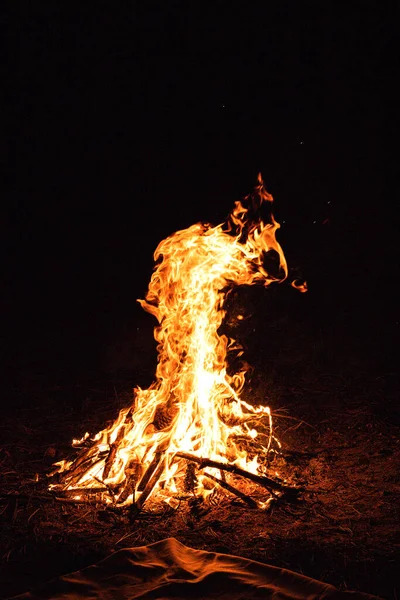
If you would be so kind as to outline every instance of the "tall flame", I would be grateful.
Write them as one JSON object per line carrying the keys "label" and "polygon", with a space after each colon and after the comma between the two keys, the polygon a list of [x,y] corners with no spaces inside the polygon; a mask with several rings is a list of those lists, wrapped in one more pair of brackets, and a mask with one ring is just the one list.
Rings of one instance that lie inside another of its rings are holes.
{"label": "tall flame", "polygon": [[[275,235],[279,226],[268,209],[268,220],[265,224],[260,215],[262,207],[270,209],[273,198],[267,193],[260,174],[254,191],[241,202],[237,201],[226,222],[215,227],[200,223],[175,233],[159,244],[154,255],[156,264],[145,300],[139,300],[142,307],[157,318],[158,324],[154,334],[157,342],[158,362],[155,381],[148,389],[135,388],[135,406],[122,410],[112,426],[100,432],[92,439],[86,437],[75,444],[92,444],[74,461],[57,463],[62,479],[61,487],[79,498],[81,489],[100,490],[104,501],[119,504],[138,502],[157,467],[157,481],[150,492],[168,499],[184,488],[187,480],[187,462],[176,453],[189,453],[193,456],[235,465],[253,473],[265,473],[266,456],[274,445],[271,414],[267,406],[253,406],[240,398],[245,381],[245,369],[230,375],[227,371],[227,353],[236,350],[240,355],[240,348],[234,340],[218,332],[225,315],[224,303],[230,289],[234,286],[261,283],[266,286],[287,277],[286,259]],[[196,495],[206,495],[212,488],[207,474],[220,480],[221,472],[209,467],[194,479]],[[275,275],[266,270],[266,254],[272,251],[276,259]],[[61,489],[59,484],[50,487]]]}

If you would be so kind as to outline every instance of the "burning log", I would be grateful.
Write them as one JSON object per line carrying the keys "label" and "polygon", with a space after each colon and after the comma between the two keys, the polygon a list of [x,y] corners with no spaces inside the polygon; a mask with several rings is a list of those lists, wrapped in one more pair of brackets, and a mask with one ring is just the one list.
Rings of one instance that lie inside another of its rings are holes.
{"label": "burning log", "polygon": [[[184,490],[198,497],[209,495],[210,485],[223,487],[253,506],[253,500],[226,480],[225,472],[246,479],[274,493],[295,497],[301,490],[256,472],[261,462],[265,472],[269,457],[280,445],[273,433],[271,412],[267,406],[253,406],[240,398],[245,383],[246,369],[245,363],[232,374],[227,358],[233,351],[242,352],[238,344],[220,333],[225,314],[224,303],[231,286],[262,284],[266,286],[284,280],[287,275],[286,259],[275,235],[279,226],[268,209],[265,223],[261,215],[262,206],[270,208],[273,198],[266,192],[260,175],[254,193],[235,205],[226,222],[215,227],[200,223],[172,235],[160,243],[154,254],[156,265],[145,300],[139,300],[142,307],[159,321],[154,334],[157,343],[158,359],[155,382],[146,390],[136,388],[134,407],[122,409],[115,423],[92,438],[84,437],[85,446],[74,462],[62,461],[58,464],[61,482],[50,487],[76,499],[98,494],[103,502],[117,507],[130,503],[139,511],[161,481],[160,496],[169,500]],[[220,478],[205,471],[197,478],[195,464],[200,471],[210,467],[220,472]],[[235,465],[240,458],[242,468]]]}

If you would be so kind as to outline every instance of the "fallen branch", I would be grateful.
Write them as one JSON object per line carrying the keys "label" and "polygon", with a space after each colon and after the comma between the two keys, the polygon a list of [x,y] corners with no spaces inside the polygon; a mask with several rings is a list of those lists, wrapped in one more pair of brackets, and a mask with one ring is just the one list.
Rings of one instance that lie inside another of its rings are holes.
{"label": "fallen branch", "polygon": [[245,502],[252,508],[257,508],[258,506],[256,501],[252,498],[246,494],[238,490],[238,489],[224,481],[210,474],[206,473],[205,472],[205,476],[209,479],[213,480],[215,482],[220,486],[241,499]]}
{"label": "fallen branch", "polygon": [[237,466],[206,458],[198,457],[186,452],[177,452],[174,457],[183,458],[189,461],[192,461],[198,464],[200,469],[203,469],[207,467],[215,468],[223,471],[227,471],[250,480],[267,489],[277,491],[290,495],[296,495],[303,489],[301,488],[293,487],[285,485],[265,476],[257,475],[249,472]]}

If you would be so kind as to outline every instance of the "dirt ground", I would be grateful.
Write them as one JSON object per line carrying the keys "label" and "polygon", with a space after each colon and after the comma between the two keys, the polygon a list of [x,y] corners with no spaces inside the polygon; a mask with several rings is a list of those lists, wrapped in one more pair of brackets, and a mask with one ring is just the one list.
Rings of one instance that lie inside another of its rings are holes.
{"label": "dirt ground", "polygon": [[[253,366],[245,394],[254,403],[268,402],[272,409],[277,434],[283,445],[283,454],[276,466],[291,482],[306,487],[296,502],[275,502],[267,512],[251,508],[228,493],[220,493],[202,505],[184,500],[176,510],[150,503],[133,522],[127,510],[106,510],[104,506],[58,502],[48,490],[47,474],[53,462],[71,454],[70,440],[88,431],[95,433],[116,416],[120,408],[129,404],[134,384],[152,380],[147,363],[142,371],[117,370],[114,356],[112,374],[105,367],[95,372],[73,375],[27,367],[7,390],[7,402],[0,425],[1,598],[9,598],[57,575],[80,569],[119,549],[151,543],[171,536],[194,548],[230,553],[294,570],[344,589],[364,591],[388,599],[398,599],[399,463],[398,374],[388,365],[379,348],[380,327],[361,336],[356,328],[337,327],[335,322],[322,324],[307,310],[282,308],[276,320],[265,320],[260,307],[265,297],[255,299],[245,295],[234,300],[225,326],[245,344],[248,362]],[[245,321],[235,322],[235,310],[249,311]],[[148,352],[155,351],[150,342]]]}

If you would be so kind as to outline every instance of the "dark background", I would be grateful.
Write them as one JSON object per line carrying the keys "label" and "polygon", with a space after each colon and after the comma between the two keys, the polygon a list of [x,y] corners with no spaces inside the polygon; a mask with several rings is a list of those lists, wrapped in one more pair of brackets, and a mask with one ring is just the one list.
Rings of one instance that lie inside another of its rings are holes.
{"label": "dark background", "polygon": [[[242,3],[237,7],[227,2],[173,2],[85,3],[75,9],[67,3],[15,3],[6,14],[5,130],[3,140],[7,184],[2,212],[2,254],[5,264],[2,280],[2,361],[7,379],[16,385],[26,369],[41,369],[45,376],[108,369],[107,348],[142,327],[146,336],[152,328],[134,299],[144,296],[152,268],[152,254],[159,241],[172,232],[201,220],[221,223],[235,200],[250,192],[260,171],[276,202],[275,213],[282,226],[279,235],[291,267],[299,269],[308,281],[307,310],[318,322],[336,325],[385,348],[379,358],[394,367],[398,325],[396,286],[397,270],[398,201],[393,184],[397,160],[391,144],[396,141],[394,103],[389,100],[398,68],[394,41],[398,26],[397,3],[370,1],[338,3],[331,1],[308,2]],[[297,310],[295,299],[289,310]]]}

